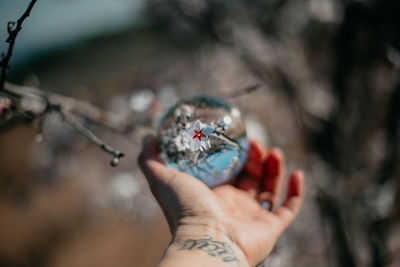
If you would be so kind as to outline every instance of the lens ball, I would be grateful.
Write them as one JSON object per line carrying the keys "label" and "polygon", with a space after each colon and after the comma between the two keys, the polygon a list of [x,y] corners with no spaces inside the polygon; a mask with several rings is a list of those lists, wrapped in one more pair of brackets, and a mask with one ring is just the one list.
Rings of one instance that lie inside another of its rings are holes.
{"label": "lens ball", "polygon": [[187,97],[181,100],[171,108],[167,112],[161,120],[158,132],[158,139],[162,158],[168,167],[174,169],[184,172],[200,180],[210,187],[214,187],[229,182],[237,175],[244,165],[249,147],[244,123],[239,110],[223,100],[212,96],[203,95]]}

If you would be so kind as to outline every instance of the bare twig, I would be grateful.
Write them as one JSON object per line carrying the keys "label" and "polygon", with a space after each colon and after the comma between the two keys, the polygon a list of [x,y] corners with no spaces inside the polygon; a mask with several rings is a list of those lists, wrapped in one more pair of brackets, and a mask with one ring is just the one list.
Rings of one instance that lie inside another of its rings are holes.
{"label": "bare twig", "polygon": [[112,161],[110,162],[111,166],[115,167],[118,165],[120,157],[124,157],[124,153],[114,149],[107,145],[76,119],[73,115],[68,112],[64,112],[60,110],[59,109],[59,114],[60,114],[63,120],[80,133],[85,136],[94,144],[98,146],[105,152],[110,154],[114,157]]}
{"label": "bare twig", "polygon": [[[19,32],[21,31],[24,20],[29,16],[31,11],[37,0],[31,0],[31,1],[29,5],[24,13],[17,21],[17,23],[13,22],[13,21],[8,22],[7,27],[8,33],[9,35],[6,41],[9,44],[7,52],[4,57],[0,62],[0,67],[2,68],[0,80],[0,90],[4,89],[4,84],[6,80],[8,72],[9,64],[9,62],[13,53],[16,38]],[[14,30],[13,28],[16,23],[16,28]]]}
{"label": "bare twig", "polygon": [[216,137],[221,139],[227,143],[228,143],[239,148],[239,150],[244,151],[244,149],[240,144],[240,143],[232,138],[231,138],[225,134],[223,133],[219,133],[221,134],[216,133],[215,137]]}
{"label": "bare twig", "polygon": [[230,99],[239,97],[252,93],[260,88],[262,86],[259,84],[255,84],[232,92],[226,93],[222,95],[222,98],[226,99]]}
{"label": "bare twig", "polygon": [[87,102],[70,97],[64,96],[57,94],[46,92],[38,88],[26,86],[21,86],[9,83],[5,83],[5,89],[8,95],[10,94],[17,98],[35,96],[39,97],[52,104],[61,106],[63,110],[67,110],[79,116],[106,127],[118,133],[124,133],[128,130],[134,128],[133,119],[117,115],[117,114],[103,110]]}

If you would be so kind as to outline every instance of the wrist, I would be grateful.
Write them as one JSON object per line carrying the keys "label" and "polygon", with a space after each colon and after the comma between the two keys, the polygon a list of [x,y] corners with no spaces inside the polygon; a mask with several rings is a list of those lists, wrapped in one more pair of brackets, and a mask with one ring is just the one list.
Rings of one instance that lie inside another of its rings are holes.
{"label": "wrist", "polygon": [[181,225],[177,228],[172,240],[166,251],[160,266],[180,266],[178,262],[187,263],[191,263],[190,266],[203,266],[207,264],[211,266],[249,266],[247,259],[244,253],[227,235],[223,229],[216,224],[214,225],[206,224],[200,224],[196,225],[186,224]]}

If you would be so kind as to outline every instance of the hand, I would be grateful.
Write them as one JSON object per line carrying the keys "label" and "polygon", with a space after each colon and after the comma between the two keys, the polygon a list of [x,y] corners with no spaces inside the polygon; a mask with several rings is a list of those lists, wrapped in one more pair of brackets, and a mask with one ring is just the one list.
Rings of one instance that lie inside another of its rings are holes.
{"label": "hand", "polygon": [[274,208],[278,203],[283,183],[284,169],[283,156],[279,149],[272,149],[268,151],[255,141],[250,141],[249,157],[242,172],[233,183],[238,187],[231,185],[223,185],[210,189],[200,181],[190,175],[165,167],[158,157],[158,151],[155,142],[146,142],[139,159],[139,163],[150,185],[151,190],[163,210],[169,224],[173,238],[170,247],[176,249],[189,239],[198,240],[207,236],[225,243],[232,248],[233,252],[241,264],[253,266],[259,263],[268,256],[280,235],[291,223],[296,216],[303,200],[304,177],[302,171],[296,171],[290,175],[286,198],[282,206],[272,212],[261,207]]}

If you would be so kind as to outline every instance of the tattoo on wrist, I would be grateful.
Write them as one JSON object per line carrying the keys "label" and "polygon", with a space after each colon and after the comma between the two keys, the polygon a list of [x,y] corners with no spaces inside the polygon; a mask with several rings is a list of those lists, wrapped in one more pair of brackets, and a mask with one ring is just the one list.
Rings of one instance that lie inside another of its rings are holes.
{"label": "tattoo on wrist", "polygon": [[209,255],[213,257],[218,257],[222,259],[222,261],[229,263],[239,263],[239,261],[230,245],[226,242],[218,241],[213,240],[211,236],[207,236],[203,239],[191,239],[185,240],[181,246],[177,250],[201,250],[205,252]]}

